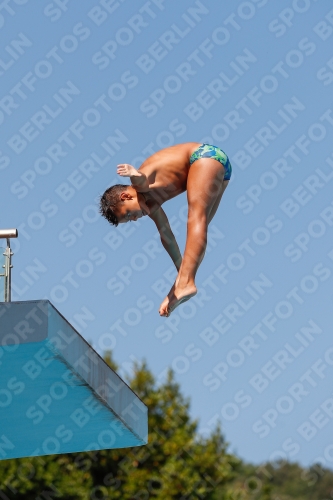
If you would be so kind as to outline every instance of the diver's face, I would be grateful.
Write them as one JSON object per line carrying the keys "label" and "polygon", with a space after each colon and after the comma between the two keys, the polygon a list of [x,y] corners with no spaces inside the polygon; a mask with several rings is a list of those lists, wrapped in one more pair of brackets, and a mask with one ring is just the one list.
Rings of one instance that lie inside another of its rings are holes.
{"label": "diver's face", "polygon": [[143,196],[138,193],[134,189],[123,192],[120,197],[122,202],[119,206],[116,213],[119,223],[125,223],[131,221],[135,221],[144,216],[149,214],[149,209],[146,205]]}

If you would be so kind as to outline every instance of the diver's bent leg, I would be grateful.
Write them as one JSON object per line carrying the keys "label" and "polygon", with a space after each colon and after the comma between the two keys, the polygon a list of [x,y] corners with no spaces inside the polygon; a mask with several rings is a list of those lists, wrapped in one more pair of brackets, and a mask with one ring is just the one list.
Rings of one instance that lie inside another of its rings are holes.
{"label": "diver's bent leg", "polygon": [[223,192],[223,185],[224,167],[214,159],[204,158],[195,162],[190,168],[187,183],[188,210],[187,239],[183,258],[176,281],[169,294],[160,306],[160,314],[166,316],[181,303],[195,295],[197,290],[195,284],[195,279],[196,273],[204,255],[207,243],[207,231],[209,220],[209,215],[217,201],[216,211]]}

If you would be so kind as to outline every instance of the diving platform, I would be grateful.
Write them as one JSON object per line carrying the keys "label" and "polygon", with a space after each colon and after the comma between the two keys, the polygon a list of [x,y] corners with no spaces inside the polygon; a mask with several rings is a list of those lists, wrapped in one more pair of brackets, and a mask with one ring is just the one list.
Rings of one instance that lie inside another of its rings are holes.
{"label": "diving platform", "polygon": [[47,299],[15,302],[6,301],[0,302],[0,460],[16,458],[107,449],[125,448],[146,445],[148,437],[148,409],[129,387],[107,364]]}

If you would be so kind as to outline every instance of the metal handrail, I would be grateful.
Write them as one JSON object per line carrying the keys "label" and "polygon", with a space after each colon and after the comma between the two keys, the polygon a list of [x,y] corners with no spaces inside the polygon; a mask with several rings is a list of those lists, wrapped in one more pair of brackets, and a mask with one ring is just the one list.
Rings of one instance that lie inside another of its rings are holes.
{"label": "metal handrail", "polygon": [[5,302],[11,302],[11,268],[12,270],[11,258],[13,254],[10,247],[10,238],[18,238],[18,233],[17,229],[0,229],[0,239],[6,239],[7,243],[7,247],[3,255],[5,256],[4,273],[4,280],[4,296]]}

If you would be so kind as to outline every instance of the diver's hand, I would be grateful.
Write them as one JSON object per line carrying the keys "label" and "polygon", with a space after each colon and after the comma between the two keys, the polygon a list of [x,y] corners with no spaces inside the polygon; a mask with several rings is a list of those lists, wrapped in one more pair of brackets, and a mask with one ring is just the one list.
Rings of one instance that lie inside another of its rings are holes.
{"label": "diver's hand", "polygon": [[117,167],[117,174],[124,177],[133,177],[140,176],[140,173],[132,166],[128,164],[119,164]]}

